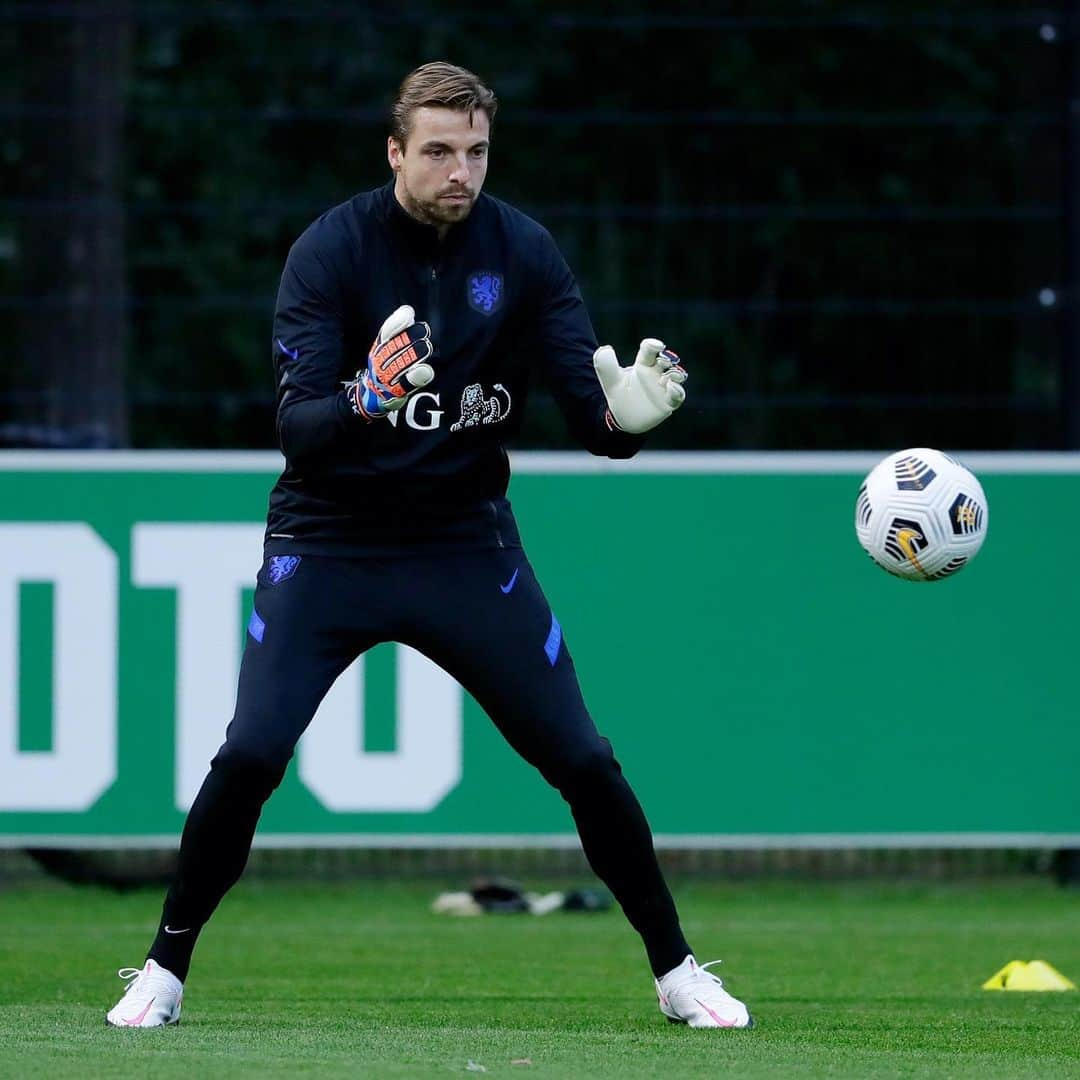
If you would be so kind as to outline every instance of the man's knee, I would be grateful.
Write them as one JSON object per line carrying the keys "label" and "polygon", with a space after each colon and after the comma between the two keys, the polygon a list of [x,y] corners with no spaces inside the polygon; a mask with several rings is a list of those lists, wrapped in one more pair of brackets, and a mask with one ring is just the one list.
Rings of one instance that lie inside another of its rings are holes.
{"label": "man's knee", "polygon": [[563,755],[556,768],[550,771],[549,779],[568,800],[579,794],[589,794],[602,792],[610,785],[621,781],[621,769],[607,739],[600,737],[569,748]]}
{"label": "man's knee", "polygon": [[265,800],[282,781],[291,753],[279,754],[267,753],[265,747],[257,750],[230,743],[228,739],[211,761],[211,772],[225,781],[235,790],[253,792]]}

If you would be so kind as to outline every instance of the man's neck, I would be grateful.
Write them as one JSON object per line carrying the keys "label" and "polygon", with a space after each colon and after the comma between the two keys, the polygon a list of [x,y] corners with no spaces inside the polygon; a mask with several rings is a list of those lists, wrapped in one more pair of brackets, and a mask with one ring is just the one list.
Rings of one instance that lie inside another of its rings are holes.
{"label": "man's neck", "polygon": [[399,179],[395,183],[393,194],[398,204],[409,217],[422,224],[432,226],[436,231],[437,236],[440,242],[445,240],[451,225],[447,223],[433,221],[421,213],[413,201],[409,199]]}

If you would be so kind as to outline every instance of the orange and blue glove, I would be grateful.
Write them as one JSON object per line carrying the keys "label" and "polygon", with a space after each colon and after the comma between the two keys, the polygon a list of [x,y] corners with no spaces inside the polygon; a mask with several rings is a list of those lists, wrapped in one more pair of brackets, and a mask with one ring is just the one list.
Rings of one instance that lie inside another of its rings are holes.
{"label": "orange and blue glove", "polygon": [[411,394],[429,384],[434,377],[434,370],[428,362],[434,351],[430,336],[430,327],[425,321],[416,322],[412,306],[404,305],[394,311],[383,324],[369,352],[366,365],[345,388],[355,413],[370,422],[403,407]]}

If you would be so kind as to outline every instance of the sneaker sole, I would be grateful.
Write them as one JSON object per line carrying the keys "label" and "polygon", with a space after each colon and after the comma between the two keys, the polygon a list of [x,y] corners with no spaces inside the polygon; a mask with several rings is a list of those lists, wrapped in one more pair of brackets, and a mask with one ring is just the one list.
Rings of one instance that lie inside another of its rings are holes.
{"label": "sneaker sole", "polygon": [[[151,1028],[142,1028],[134,1025],[120,1024],[116,1024],[110,1021],[106,1017],[104,1022],[106,1026],[119,1030],[138,1029],[153,1029]],[[163,1024],[151,1026],[154,1028],[158,1028],[178,1025],[180,1022],[180,1016],[174,1019],[168,1020]]]}
{"label": "sneaker sole", "polygon": [[[748,1023],[741,1028],[732,1028],[723,1030],[748,1030],[755,1027],[755,1022],[752,1014],[748,1014]],[[678,1025],[680,1024],[685,1025],[687,1021],[671,1017],[664,1014],[669,1024]]]}

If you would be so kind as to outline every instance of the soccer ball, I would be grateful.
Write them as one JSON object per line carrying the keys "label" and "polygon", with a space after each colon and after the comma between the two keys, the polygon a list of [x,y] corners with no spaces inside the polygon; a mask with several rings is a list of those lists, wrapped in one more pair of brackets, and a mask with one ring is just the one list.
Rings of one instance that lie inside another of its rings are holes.
{"label": "soccer ball", "polygon": [[894,453],[879,463],[864,479],[856,500],[855,527],[858,540],[873,560],[890,573],[911,581],[936,581],[956,573],[976,555],[985,540],[988,522],[988,505],[980,483],[971,471],[938,449],[915,448]]}

